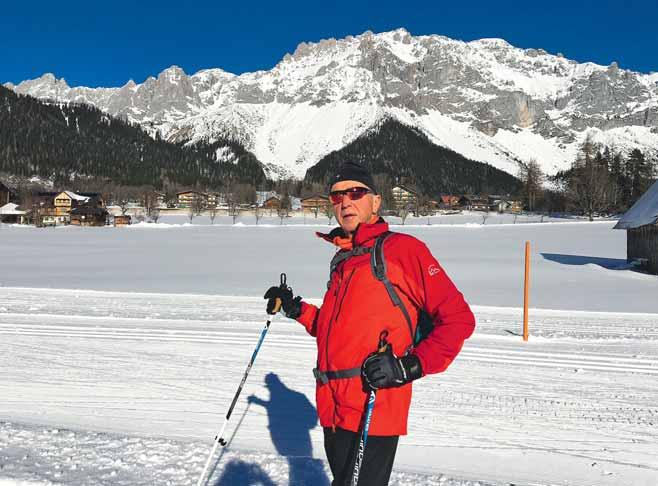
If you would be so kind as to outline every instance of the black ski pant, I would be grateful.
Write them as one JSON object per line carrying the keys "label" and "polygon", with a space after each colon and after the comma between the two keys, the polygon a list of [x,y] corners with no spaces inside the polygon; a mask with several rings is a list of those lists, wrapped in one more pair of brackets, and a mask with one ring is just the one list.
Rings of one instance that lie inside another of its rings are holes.
{"label": "black ski pant", "polygon": [[[327,458],[334,478],[331,486],[347,486],[351,485],[352,473],[354,468],[355,454],[359,444],[361,434],[338,428],[324,428],[324,445]],[[399,436],[377,436],[369,435],[367,439],[364,456],[359,477],[358,486],[384,486],[388,485],[396,452]]]}

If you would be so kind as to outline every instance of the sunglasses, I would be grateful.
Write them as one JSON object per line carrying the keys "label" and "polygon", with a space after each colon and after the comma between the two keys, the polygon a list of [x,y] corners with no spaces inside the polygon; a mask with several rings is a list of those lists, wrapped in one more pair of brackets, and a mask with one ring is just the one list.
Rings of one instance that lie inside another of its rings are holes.
{"label": "sunglasses", "polygon": [[353,187],[348,189],[335,191],[331,191],[329,194],[329,198],[333,205],[336,205],[341,203],[343,199],[343,196],[347,195],[349,199],[353,201],[358,200],[362,198],[367,194],[372,192],[371,190],[365,187]]}

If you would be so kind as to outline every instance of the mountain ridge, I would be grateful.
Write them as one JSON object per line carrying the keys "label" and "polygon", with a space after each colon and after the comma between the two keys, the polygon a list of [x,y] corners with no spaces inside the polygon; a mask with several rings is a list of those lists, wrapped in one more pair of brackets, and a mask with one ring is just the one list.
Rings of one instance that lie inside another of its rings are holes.
{"label": "mountain ridge", "polygon": [[236,75],[220,69],[206,69],[189,76],[175,65],[139,84],[129,82],[121,88],[71,88],[52,74],[10,86],[14,91],[39,97],[88,103],[104,111],[140,124],[150,133],[177,142],[211,142],[220,138],[234,138],[255,154],[275,177],[290,175],[300,178],[324,156],[349,144],[381,120],[393,117],[405,125],[418,127],[436,144],[454,151],[469,159],[483,161],[514,175],[519,161],[537,160],[550,175],[569,166],[587,132],[598,142],[626,151],[638,148],[655,157],[658,145],[658,73],[644,74],[622,69],[615,62],[608,66],[573,61],[540,49],[518,49],[502,39],[483,39],[465,42],[438,35],[413,36],[403,28],[378,34],[367,32],[357,36],[300,43],[292,54],[287,54],[271,69]]}

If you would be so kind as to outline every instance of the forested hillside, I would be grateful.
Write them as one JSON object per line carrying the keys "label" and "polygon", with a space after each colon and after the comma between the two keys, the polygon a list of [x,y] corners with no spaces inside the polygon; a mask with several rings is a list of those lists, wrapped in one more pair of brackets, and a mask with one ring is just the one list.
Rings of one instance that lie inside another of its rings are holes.
{"label": "forested hillside", "polygon": [[0,85],[0,172],[25,177],[38,176],[60,185],[80,176],[103,178],[118,184],[134,186],[149,185],[160,187],[166,184],[220,188],[227,179],[255,185],[264,183],[266,177],[260,162],[239,143],[228,140],[221,140],[210,145],[201,143],[188,147],[153,138],[138,126],[108,115],[88,105],[44,102],[28,96],[19,95]]}

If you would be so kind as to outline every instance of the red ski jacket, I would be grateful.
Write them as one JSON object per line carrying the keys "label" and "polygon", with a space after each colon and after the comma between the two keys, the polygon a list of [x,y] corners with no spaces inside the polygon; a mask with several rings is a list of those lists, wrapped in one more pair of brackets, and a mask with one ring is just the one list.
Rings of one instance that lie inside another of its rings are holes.
{"label": "red ski jacket", "polygon": [[[370,254],[351,257],[339,263],[332,275],[321,308],[302,302],[302,314],[297,319],[317,341],[317,367],[322,372],[342,370],[360,367],[366,357],[376,350],[380,333],[384,330],[388,331],[388,340],[397,356],[403,356],[413,343],[407,320],[399,308],[394,306],[384,284],[376,279],[371,270]],[[424,309],[432,318],[435,326],[431,333],[411,351],[418,356],[425,375],[444,371],[460,351],[464,341],[474,332],[475,320],[468,304],[425,245],[413,236],[393,232],[383,243],[388,277],[402,300],[415,326],[420,309]],[[358,431],[367,398],[359,376],[348,378],[333,379],[324,384],[318,381],[316,392],[318,415],[322,426]],[[400,387],[378,390],[369,433],[373,435],[405,435],[412,390],[412,383]],[[388,231],[388,224],[381,219],[375,224],[360,224],[352,239],[353,246],[371,247],[378,236]]]}

